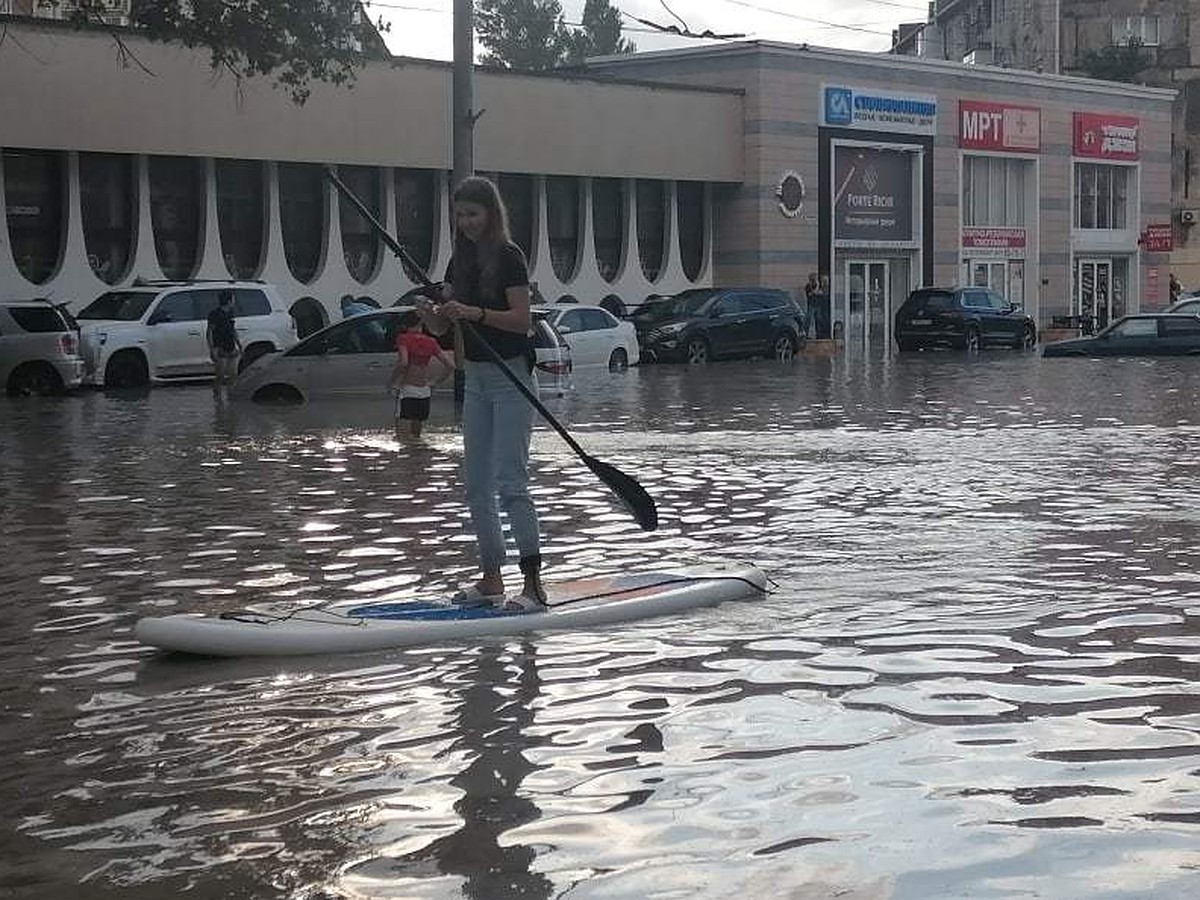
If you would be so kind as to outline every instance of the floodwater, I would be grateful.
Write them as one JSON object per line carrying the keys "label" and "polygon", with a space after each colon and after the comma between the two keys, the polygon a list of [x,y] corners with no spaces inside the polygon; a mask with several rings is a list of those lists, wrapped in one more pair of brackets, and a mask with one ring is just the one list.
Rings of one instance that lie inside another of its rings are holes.
{"label": "floodwater", "polygon": [[268,599],[298,604],[444,591],[471,575],[471,549],[456,469],[460,447],[449,403],[436,403],[427,441],[417,446],[395,439],[390,399],[299,410],[216,407],[206,386],[28,402],[0,400],[2,669],[0,896],[18,898],[730,898],[1178,898],[1200,896],[1200,360],[1059,360],[1002,352],[973,359],[947,352],[866,365],[831,359],[654,367],[581,379],[580,396],[553,404],[592,454],[636,476],[659,501],[662,529],[640,533],[549,429],[536,435],[533,465],[551,579],[688,562],[755,560],[777,584],[772,596],[621,627],[340,657],[219,661],[156,655],[131,639],[137,617],[185,611],[217,612]]}

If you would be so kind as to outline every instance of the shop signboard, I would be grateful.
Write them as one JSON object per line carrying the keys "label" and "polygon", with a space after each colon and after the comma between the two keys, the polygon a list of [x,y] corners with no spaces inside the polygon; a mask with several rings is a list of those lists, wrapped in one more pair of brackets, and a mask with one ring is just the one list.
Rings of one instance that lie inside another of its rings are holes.
{"label": "shop signboard", "polygon": [[913,134],[935,135],[936,131],[937,100],[934,96],[908,94],[884,90],[834,85],[821,85],[821,124],[827,126]]}
{"label": "shop signboard", "polygon": [[1041,131],[1040,110],[1034,107],[1009,105],[998,103],[962,100],[959,105],[959,144],[962,149],[986,151],[1037,153],[1040,149],[1040,135]]}
{"label": "shop signboard", "polygon": [[988,256],[995,257],[1024,257],[1027,239],[1026,229],[1021,227],[988,227],[964,226],[962,230],[962,246],[964,253],[974,257]]}
{"label": "shop signboard", "polygon": [[913,240],[913,153],[894,149],[837,145],[835,151],[834,240],[858,243],[905,243]]}
{"label": "shop signboard", "polygon": [[1135,117],[1105,114],[1075,112],[1074,117],[1074,137],[1073,148],[1075,156],[1116,161],[1135,161],[1139,159],[1140,120]]}
{"label": "shop signboard", "polygon": [[1140,242],[1142,250],[1146,252],[1165,253],[1173,252],[1173,233],[1171,224],[1150,224],[1146,226],[1141,236]]}

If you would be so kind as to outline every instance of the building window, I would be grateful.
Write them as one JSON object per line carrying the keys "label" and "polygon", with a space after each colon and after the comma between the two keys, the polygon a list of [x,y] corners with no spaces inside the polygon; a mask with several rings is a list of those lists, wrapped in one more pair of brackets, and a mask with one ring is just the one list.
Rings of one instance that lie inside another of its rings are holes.
{"label": "building window", "polygon": [[109,284],[117,284],[128,273],[135,233],[137,202],[136,157],[116,154],[82,153],[78,156],[81,200],[81,222],[89,264],[99,278]]}
{"label": "building window", "polygon": [[1086,230],[1124,230],[1129,228],[1128,219],[1130,168],[1125,166],[1085,163],[1076,163],[1074,185],[1074,228]]}
{"label": "building window", "polygon": [[676,200],[679,237],[682,265],[685,276],[693,282],[699,277],[704,259],[705,228],[704,187],[703,183],[693,182],[676,182]]}
{"label": "building window", "polygon": [[1026,224],[1026,193],[1031,164],[1023,160],[994,156],[963,156],[962,195],[963,224],[967,226],[1022,226]]}
{"label": "building window", "polygon": [[435,239],[436,205],[436,173],[431,170],[396,169],[394,173],[396,211],[398,239],[423,269],[428,269],[432,263]]}
{"label": "building window", "polygon": [[203,220],[205,204],[205,165],[202,159],[184,157],[151,156],[148,160],[151,222],[158,261],[164,276],[172,280],[186,280],[192,277],[197,267],[202,251]]}
{"label": "building window", "polygon": [[573,276],[576,267],[579,245],[579,180],[574,177],[547,177],[546,184],[548,237],[553,271],[560,281],[565,282]]}
{"label": "building window", "polygon": [[643,272],[648,280],[653,281],[657,279],[661,271],[664,260],[666,212],[665,185],[663,181],[638,180],[636,184],[637,234],[639,258]]}
{"label": "building window", "polygon": [[1159,17],[1155,15],[1140,15],[1134,16],[1114,17],[1112,24],[1112,44],[1119,45],[1139,44],[1146,46],[1157,46],[1159,42]]}
{"label": "building window", "polygon": [[500,174],[498,178],[498,186],[508,213],[510,231],[512,239],[522,250],[527,259],[532,259],[533,248],[534,208],[534,182],[532,176],[521,174]]}
{"label": "building window", "polygon": [[61,154],[49,151],[5,150],[2,157],[8,231],[13,259],[22,276],[36,284],[45,283],[57,270],[62,250],[64,231],[64,168]]}
{"label": "building window", "polygon": [[265,236],[266,200],[264,164],[258,161],[218,159],[215,164],[217,212],[218,226],[225,264],[230,275],[235,278],[248,279],[256,276],[261,266]]}
{"label": "building window", "polygon": [[320,165],[305,163],[279,163],[278,170],[281,233],[285,255],[290,271],[299,282],[308,283],[316,277],[322,259],[326,232],[326,188]]}
{"label": "building window", "polygon": [[592,220],[594,247],[601,276],[608,282],[614,281],[620,270],[625,233],[625,183],[622,179],[596,178],[592,181]]}
{"label": "building window", "polygon": [[[349,274],[360,283],[366,283],[374,276],[380,259],[381,240],[375,229],[354,206],[351,201],[339,193],[339,210],[344,260]],[[340,178],[354,195],[365,205],[375,219],[379,219],[383,203],[382,196],[382,182],[380,170],[373,167],[351,166],[339,166],[338,173]]]}

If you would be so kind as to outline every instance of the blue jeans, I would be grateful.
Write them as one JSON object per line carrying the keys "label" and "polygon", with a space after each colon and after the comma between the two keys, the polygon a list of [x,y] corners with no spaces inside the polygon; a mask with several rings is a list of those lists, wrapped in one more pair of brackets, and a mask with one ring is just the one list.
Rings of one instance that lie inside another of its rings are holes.
{"label": "blue jeans", "polygon": [[[463,413],[464,462],[463,471],[467,502],[477,539],[481,568],[486,571],[499,570],[507,557],[498,508],[503,508],[521,557],[538,556],[540,547],[538,517],[528,490],[528,459],[534,412],[534,408],[494,363],[469,361],[465,362],[465,383]],[[534,392],[537,388],[524,358],[505,360],[512,372]]]}

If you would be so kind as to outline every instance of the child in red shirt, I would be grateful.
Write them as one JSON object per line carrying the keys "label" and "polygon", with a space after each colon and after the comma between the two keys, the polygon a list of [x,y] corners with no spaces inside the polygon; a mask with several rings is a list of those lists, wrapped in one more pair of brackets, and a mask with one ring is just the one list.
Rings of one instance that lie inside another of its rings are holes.
{"label": "child in red shirt", "polygon": [[410,422],[410,432],[413,437],[419,437],[425,420],[429,417],[431,391],[430,380],[430,364],[435,358],[445,369],[445,373],[436,380],[440,381],[455,370],[454,361],[434,338],[423,332],[420,316],[414,311],[408,311],[401,319],[401,329],[396,338],[397,361],[392,373],[391,384],[392,390],[399,400],[399,418]]}

